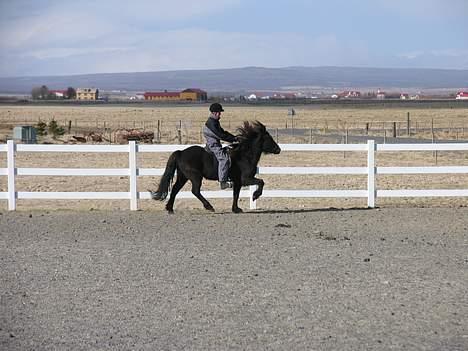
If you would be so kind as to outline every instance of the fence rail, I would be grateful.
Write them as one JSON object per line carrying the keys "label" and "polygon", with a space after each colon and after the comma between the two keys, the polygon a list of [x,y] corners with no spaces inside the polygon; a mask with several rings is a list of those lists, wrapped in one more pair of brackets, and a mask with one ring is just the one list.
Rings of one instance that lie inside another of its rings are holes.
{"label": "fence rail", "polygon": [[[132,141],[127,145],[52,145],[16,144],[10,140],[5,144],[0,144],[0,152],[7,152],[7,168],[0,168],[0,176],[7,176],[7,192],[0,192],[0,199],[8,200],[8,210],[16,210],[16,199],[119,199],[130,200],[130,210],[138,210],[138,200],[150,199],[149,192],[137,192],[138,177],[147,176],[158,176],[163,174],[164,168],[138,168],[137,154],[141,153],[171,152],[185,148],[190,145],[139,145]],[[376,189],[376,175],[384,174],[468,174],[468,166],[404,167],[375,167],[375,152],[422,151],[468,151],[468,143],[434,144],[377,144],[371,139],[367,144],[280,144],[283,152],[296,151],[304,152],[331,151],[354,152],[367,152],[367,167],[258,167],[257,174],[282,174],[303,175],[319,174],[328,175],[332,174],[367,175],[367,190],[265,190],[262,197],[279,198],[308,198],[312,197],[355,198],[367,198],[368,207],[375,207],[376,197],[468,197],[468,189],[388,190]],[[16,176],[125,176],[129,178],[129,187],[127,192],[36,192],[16,191]],[[17,152],[47,152],[114,153],[127,153],[129,158],[129,167],[123,168],[15,168],[15,157]],[[203,195],[208,198],[231,198],[233,193],[226,191],[202,191]],[[239,197],[250,198],[250,208],[255,209],[257,204],[251,200],[256,187],[251,185],[247,190],[242,190]],[[179,193],[178,198],[196,198],[187,191]]]}

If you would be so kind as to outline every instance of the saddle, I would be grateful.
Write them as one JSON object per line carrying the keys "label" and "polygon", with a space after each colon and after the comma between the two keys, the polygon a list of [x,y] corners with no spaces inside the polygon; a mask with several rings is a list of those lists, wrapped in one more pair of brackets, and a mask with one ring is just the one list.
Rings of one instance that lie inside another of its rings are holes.
{"label": "saddle", "polygon": [[[206,145],[204,149],[209,155],[211,159],[212,165],[214,170],[218,170],[218,163],[219,163],[217,158],[213,151],[209,149],[207,145]],[[222,148],[223,152],[226,152],[230,159],[230,150],[236,146],[236,144],[232,145],[228,145]],[[218,179],[218,175],[216,172],[216,176],[215,179]]]}
{"label": "saddle", "polygon": [[[237,143],[231,143],[233,144],[229,144],[221,148],[228,153],[229,156],[230,154],[230,150],[237,148],[240,145]],[[214,157],[215,157],[214,153],[209,149],[208,145],[205,145],[205,151],[207,152]]]}
{"label": "saddle", "polygon": [[[218,160],[216,157],[216,156],[212,150],[206,145],[204,149],[210,156],[211,157],[214,168],[217,169],[218,165]],[[229,151],[231,147],[230,146],[226,146],[222,148],[223,151],[227,153],[227,155],[230,155],[230,153]]]}

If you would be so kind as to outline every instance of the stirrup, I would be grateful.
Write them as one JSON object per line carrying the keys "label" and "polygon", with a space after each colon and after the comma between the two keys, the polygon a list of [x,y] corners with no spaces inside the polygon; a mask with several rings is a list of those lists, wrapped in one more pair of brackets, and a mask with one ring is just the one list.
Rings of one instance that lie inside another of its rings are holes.
{"label": "stirrup", "polygon": [[220,185],[221,190],[228,189],[228,188],[232,188],[232,182],[228,181],[222,181],[221,180]]}

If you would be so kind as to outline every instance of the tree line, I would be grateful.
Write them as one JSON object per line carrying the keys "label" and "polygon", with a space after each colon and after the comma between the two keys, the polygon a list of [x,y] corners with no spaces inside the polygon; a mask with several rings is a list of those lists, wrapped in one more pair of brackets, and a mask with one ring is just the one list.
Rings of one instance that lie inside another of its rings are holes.
{"label": "tree line", "polygon": [[[43,85],[39,87],[34,87],[31,92],[32,99],[37,100],[51,100],[60,98],[54,93],[55,92],[49,90],[49,88],[45,85]],[[64,99],[76,99],[76,90],[72,87],[68,87],[63,96]]]}

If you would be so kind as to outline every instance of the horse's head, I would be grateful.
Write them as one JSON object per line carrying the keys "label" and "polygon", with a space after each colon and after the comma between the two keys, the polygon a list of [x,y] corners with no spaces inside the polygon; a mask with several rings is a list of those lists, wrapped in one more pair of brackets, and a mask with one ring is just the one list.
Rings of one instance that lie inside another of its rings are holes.
{"label": "horse's head", "polygon": [[258,121],[251,123],[245,121],[243,127],[238,129],[239,133],[238,137],[241,141],[245,141],[254,142],[256,146],[260,148],[261,152],[265,153],[280,154],[281,150],[277,143],[276,143],[263,124]]}

